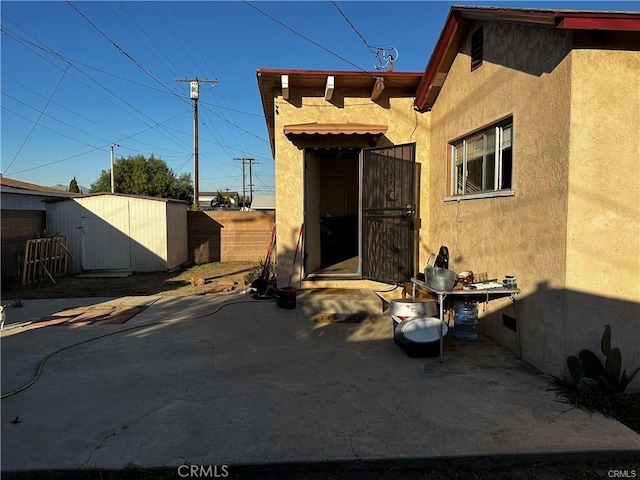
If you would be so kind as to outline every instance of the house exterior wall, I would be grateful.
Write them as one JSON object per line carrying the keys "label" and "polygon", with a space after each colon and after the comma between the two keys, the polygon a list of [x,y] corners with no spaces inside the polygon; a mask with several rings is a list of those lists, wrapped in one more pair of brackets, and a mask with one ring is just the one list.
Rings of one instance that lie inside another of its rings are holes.
{"label": "house exterior wall", "polygon": [[[563,294],[566,272],[567,197],[570,131],[571,69],[571,32],[507,24],[477,23],[484,26],[484,60],[480,68],[470,72],[470,32],[454,62],[431,114],[431,149],[429,182],[429,220],[428,250],[436,253],[440,245],[448,246],[450,253],[450,268],[457,271],[487,272],[489,277],[501,279],[507,274],[516,275],[521,292],[518,306],[523,358],[544,370],[559,373],[564,362],[563,342],[563,319],[566,314]],[[444,201],[449,193],[450,142],[509,116],[513,116],[513,196],[457,201]],[[503,326],[503,314],[513,317],[515,313],[510,300],[491,301],[482,311],[485,318],[480,323],[482,331],[515,351],[515,333]]]}
{"label": "house exterior wall", "polygon": [[[293,270],[293,278],[299,278],[300,261],[296,262],[296,269],[292,270],[298,234],[304,218],[304,150],[288,139],[284,134],[283,129],[284,125],[314,122],[323,123],[347,123],[345,122],[383,124],[388,126],[386,138],[391,144],[416,143],[416,162],[426,162],[429,157],[428,134],[428,116],[419,114],[413,111],[413,98],[390,98],[386,89],[378,103],[369,100],[370,92],[353,92],[336,90],[332,103],[315,95],[290,89],[292,97],[285,101],[281,95],[273,99],[278,113],[275,118],[275,148],[276,220],[278,236],[277,250],[278,256],[277,274],[279,286],[286,285]],[[346,139],[324,138],[317,145],[336,147],[342,146],[367,147],[367,144],[357,144],[357,139],[347,137]]]}
{"label": "house exterior wall", "polygon": [[2,192],[1,199],[2,210],[19,210],[44,211],[46,210],[45,203],[46,197],[42,195],[15,193]]}
{"label": "house exterior wall", "polygon": [[566,273],[567,304],[565,350],[568,355],[586,347],[597,352],[604,325],[608,322],[612,328],[612,344],[621,348],[623,363],[628,370],[640,364],[640,210],[640,136],[640,91],[637,87],[640,69],[640,52],[624,50],[599,50],[583,48],[572,52],[571,137],[570,143]]}

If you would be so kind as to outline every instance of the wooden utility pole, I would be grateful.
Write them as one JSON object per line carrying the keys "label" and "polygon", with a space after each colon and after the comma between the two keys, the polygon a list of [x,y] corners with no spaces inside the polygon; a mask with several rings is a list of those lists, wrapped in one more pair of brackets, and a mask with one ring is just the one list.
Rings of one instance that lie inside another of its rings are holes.
{"label": "wooden utility pole", "polygon": [[198,148],[198,109],[199,87],[200,83],[211,83],[213,87],[218,83],[218,79],[199,79],[196,77],[192,79],[181,78],[176,78],[175,81],[180,82],[190,82],[190,97],[193,101],[193,109],[194,113],[193,122],[193,130],[194,134],[193,143],[194,167],[194,197],[193,204],[199,210],[199,171]]}
{"label": "wooden utility pole", "polygon": [[246,186],[245,177],[245,165],[248,164],[249,166],[249,174],[250,200],[252,204],[253,198],[253,192],[252,169],[252,165],[258,163],[252,158],[234,158],[234,160],[242,162],[242,178],[243,200],[243,209],[246,205],[246,193],[245,184]]}

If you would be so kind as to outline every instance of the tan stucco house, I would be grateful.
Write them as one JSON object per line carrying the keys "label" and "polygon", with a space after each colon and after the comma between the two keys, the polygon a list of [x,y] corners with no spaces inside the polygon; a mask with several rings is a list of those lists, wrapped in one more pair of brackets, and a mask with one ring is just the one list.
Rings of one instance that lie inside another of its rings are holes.
{"label": "tan stucco house", "polygon": [[[274,70],[259,69],[257,75],[275,163],[278,283],[288,283],[294,258],[303,259],[294,266],[305,287],[314,284],[346,287],[370,280],[401,283],[422,269],[429,254],[446,245],[450,252],[450,269],[487,272],[491,279],[515,274],[521,292],[518,305],[522,358],[546,372],[562,374],[566,356],[584,348],[596,349],[605,324],[609,323],[626,367],[640,363],[640,13],[565,11],[478,7],[452,7],[424,73]],[[515,314],[510,301],[490,302],[483,311],[482,332],[511,349],[515,349],[515,335],[508,322]],[[306,229],[301,255],[295,255],[297,234],[302,223]]]}

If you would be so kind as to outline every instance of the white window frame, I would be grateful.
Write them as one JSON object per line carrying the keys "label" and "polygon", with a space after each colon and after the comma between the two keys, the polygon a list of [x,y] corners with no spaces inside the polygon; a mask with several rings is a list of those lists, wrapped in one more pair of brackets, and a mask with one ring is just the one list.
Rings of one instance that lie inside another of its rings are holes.
{"label": "white window frame", "polygon": [[[479,198],[487,198],[514,195],[513,186],[513,172],[511,176],[511,185],[503,188],[503,151],[510,147],[512,158],[512,173],[513,171],[513,120],[511,119],[498,123],[490,127],[475,132],[450,143],[449,147],[450,153],[450,196],[446,197],[444,201],[455,201]],[[486,188],[479,191],[467,192],[468,164],[468,141],[482,134],[483,145],[482,149],[483,175],[483,185],[487,183],[486,172],[486,157],[489,152],[487,146],[487,136],[495,131],[494,158],[494,169],[493,188]],[[462,189],[457,187],[460,181],[458,171],[459,165],[456,165],[456,152],[462,149],[462,176],[465,180],[461,182]],[[511,138],[509,146],[503,145],[505,129],[511,129]]]}

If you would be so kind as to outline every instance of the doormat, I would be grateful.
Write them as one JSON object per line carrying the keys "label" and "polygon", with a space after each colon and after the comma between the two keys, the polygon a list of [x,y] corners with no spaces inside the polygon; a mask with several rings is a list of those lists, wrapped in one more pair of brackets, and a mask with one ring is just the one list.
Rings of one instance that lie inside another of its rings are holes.
{"label": "doormat", "polygon": [[144,310],[147,306],[135,306],[133,307],[83,307],[70,309],[55,313],[47,317],[44,317],[30,325],[31,328],[38,328],[46,326],[58,325],[75,326],[94,325],[117,324],[123,324]]}
{"label": "doormat", "polygon": [[358,312],[351,314],[339,314],[335,313],[331,314],[316,314],[314,317],[314,322],[317,324],[327,324],[350,323],[374,323],[374,320],[371,315],[367,312]]}

